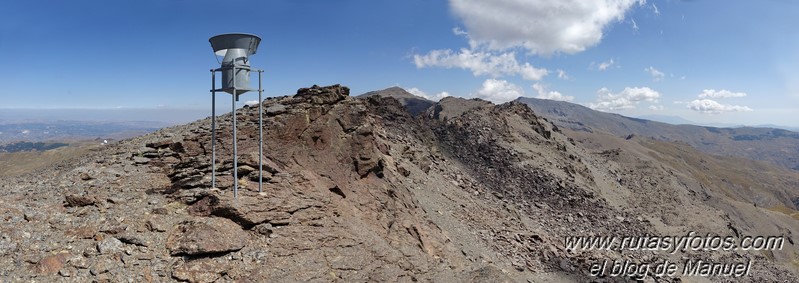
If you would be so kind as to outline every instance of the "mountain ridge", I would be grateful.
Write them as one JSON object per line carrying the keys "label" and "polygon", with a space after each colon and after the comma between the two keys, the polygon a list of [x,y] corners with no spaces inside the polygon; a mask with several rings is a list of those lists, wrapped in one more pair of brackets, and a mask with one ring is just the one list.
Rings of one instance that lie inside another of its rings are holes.
{"label": "mountain ridge", "polygon": [[529,98],[521,98],[517,100],[527,104],[535,111],[554,122],[558,126],[577,131],[602,131],[618,136],[639,135],[666,141],[679,141],[684,142],[704,152],[726,156],[738,156],[756,160],[768,161],[783,167],[799,171],[799,151],[791,151],[785,152],[785,149],[799,148],[799,133],[781,129],[744,127],[738,128],[722,128],[691,125],[676,125],[623,116],[618,114],[601,112],[579,105],[566,102]]}
{"label": "mountain ridge", "polygon": [[[573,250],[563,245],[567,236],[685,235],[689,231],[727,235],[777,235],[789,240],[798,231],[796,207],[790,207],[798,174],[757,162],[760,173],[750,176],[718,168],[729,161],[676,145],[638,137],[625,138],[602,133],[568,132],[519,102],[496,105],[480,100],[446,98],[414,116],[395,98],[378,96],[352,98],[345,86],[300,88],[295,95],[264,100],[264,167],[258,165],[258,107],[238,108],[239,180],[233,178],[231,114],[217,117],[217,188],[210,188],[210,117],[101,147],[87,154],[0,181],[0,271],[11,281],[124,281],[273,281],[584,282],[588,281],[625,282],[635,278],[589,276],[590,265],[607,260],[646,262],[693,259],[732,263],[749,260],[756,262],[745,282],[786,281],[799,275],[796,263],[799,257],[793,250],[753,251],[692,251],[676,254],[630,251]],[[257,192],[258,173],[264,174],[264,192]],[[232,197],[233,181],[239,184],[239,199]]]}

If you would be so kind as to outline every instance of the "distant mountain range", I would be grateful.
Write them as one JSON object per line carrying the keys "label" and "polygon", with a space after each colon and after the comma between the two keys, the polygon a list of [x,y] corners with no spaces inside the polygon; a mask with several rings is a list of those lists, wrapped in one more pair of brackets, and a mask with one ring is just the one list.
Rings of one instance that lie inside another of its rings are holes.
{"label": "distant mountain range", "polygon": [[698,125],[698,123],[688,120],[678,116],[660,115],[645,115],[637,117],[637,118],[654,121],[666,123],[676,125],[686,124],[693,125]]}
{"label": "distant mountain range", "polygon": [[628,117],[616,114],[597,111],[580,105],[566,102],[532,98],[521,98],[517,100],[526,104],[537,113],[550,120],[560,127],[587,132],[600,131],[619,136],[635,135],[653,138],[664,141],[683,142],[702,151],[723,156],[735,156],[758,160],[769,161],[790,169],[799,170],[799,133],[781,129],[766,127],[750,127],[728,128],[710,127],[691,125],[675,125],[643,119]]}
{"label": "distant mountain range", "polygon": [[[641,136],[669,142],[682,142],[701,151],[722,156],[740,157],[756,160],[767,161],[789,169],[799,170],[799,133],[775,127],[747,127],[727,128],[691,125],[694,122],[673,116],[650,116],[646,119],[628,117],[617,114],[597,111],[581,105],[567,102],[533,98],[521,97],[516,100],[527,105],[537,114],[551,121],[559,127],[581,132],[602,132],[621,137]],[[436,103],[421,97],[416,96],[398,87],[393,87],[382,90],[369,92],[358,97],[366,97],[376,95],[383,97],[394,97],[414,115],[418,115]]]}

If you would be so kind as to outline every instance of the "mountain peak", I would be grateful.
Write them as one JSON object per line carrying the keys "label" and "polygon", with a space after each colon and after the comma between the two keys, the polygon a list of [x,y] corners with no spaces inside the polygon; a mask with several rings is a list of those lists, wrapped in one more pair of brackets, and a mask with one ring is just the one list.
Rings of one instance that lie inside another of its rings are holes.
{"label": "mountain peak", "polygon": [[417,96],[398,86],[393,86],[382,90],[371,91],[358,96],[359,97],[366,97],[370,96],[377,95],[385,97],[393,97],[396,99],[402,98],[407,99],[417,99],[430,101],[423,97]]}
{"label": "mountain peak", "polygon": [[394,86],[381,90],[368,92],[358,96],[360,98],[365,98],[373,96],[386,97],[390,97],[395,99],[401,103],[412,115],[416,116],[424,112],[435,103],[423,97],[420,97],[413,94],[398,86]]}

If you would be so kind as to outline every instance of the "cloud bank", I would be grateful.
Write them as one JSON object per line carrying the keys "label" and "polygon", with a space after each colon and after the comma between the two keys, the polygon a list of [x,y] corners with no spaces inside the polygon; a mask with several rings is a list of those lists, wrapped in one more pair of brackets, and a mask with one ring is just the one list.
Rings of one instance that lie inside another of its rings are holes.
{"label": "cloud bank", "polygon": [[687,107],[692,110],[707,114],[718,114],[724,112],[745,112],[752,111],[752,109],[746,106],[730,105],[726,105],[710,99],[698,99],[687,103]]}
{"label": "cloud bank", "polygon": [[[417,68],[455,68],[471,71],[474,76],[487,76],[493,79],[508,76],[519,76],[526,80],[537,81],[548,75],[550,71],[519,60],[516,55],[516,50],[524,50],[527,54],[548,55],[559,53],[571,54],[580,52],[598,44],[604,36],[604,31],[613,23],[622,21],[626,13],[637,4],[642,6],[646,0],[494,0],[490,1],[478,0],[449,0],[451,11],[461,19],[465,28],[455,27],[452,31],[455,35],[465,37],[469,43],[469,47],[457,50],[449,49],[436,49],[423,54],[413,54],[412,59]],[[569,79],[564,71],[557,71],[558,78]],[[612,59],[608,64],[599,66],[603,70],[609,68],[615,63]]]}
{"label": "cloud bank", "polygon": [[503,103],[514,100],[519,97],[524,95],[524,90],[520,87],[514,84],[504,80],[488,79],[483,82],[482,86],[474,95],[475,97],[487,100],[497,104]]}
{"label": "cloud bank", "polygon": [[423,55],[413,55],[414,62],[417,68],[434,67],[453,68],[457,68],[469,70],[476,76],[486,75],[495,78],[506,76],[513,76],[518,75],[527,80],[539,80],[548,74],[548,70],[534,67],[529,63],[519,63],[514,52],[499,53],[482,51],[475,51],[464,48],[457,52],[448,49],[431,51],[427,54]]}
{"label": "cloud bank", "polygon": [[491,1],[477,0],[450,0],[450,6],[455,15],[463,21],[470,44],[474,48],[479,46],[492,50],[504,50],[512,48],[523,48],[534,54],[547,55],[560,52],[571,54],[580,52],[598,44],[604,36],[604,30],[611,24],[623,20],[626,13],[637,4],[643,5],[645,0],[495,0]]}
{"label": "cloud bank", "polygon": [[629,109],[635,108],[637,104],[644,101],[657,103],[660,96],[660,93],[647,87],[626,87],[623,91],[614,94],[608,88],[602,88],[597,91],[598,99],[597,103],[589,103],[588,107],[596,110],[607,111],[611,111]]}
{"label": "cloud bank", "polygon": [[450,94],[449,93],[445,91],[438,93],[434,95],[429,95],[425,92],[419,89],[414,87],[415,88],[410,88],[406,90],[408,92],[416,96],[422,97],[429,100],[434,101],[438,101],[446,97],[450,96]]}
{"label": "cloud bank", "polygon": [[726,90],[723,89],[719,91],[717,91],[714,89],[706,89],[697,97],[702,98],[724,98],[743,97],[747,96],[747,94],[742,92],[733,92]]}
{"label": "cloud bank", "polygon": [[692,110],[705,114],[718,114],[726,112],[746,112],[753,111],[750,107],[737,105],[724,104],[712,99],[738,98],[747,96],[747,94],[743,92],[734,92],[723,89],[718,91],[714,89],[705,89],[698,95],[698,99],[686,103],[686,107]]}
{"label": "cloud bank", "polygon": [[574,100],[574,96],[568,96],[564,95],[559,92],[555,91],[547,91],[544,86],[538,83],[532,85],[532,87],[537,93],[536,98],[554,100],[565,101],[569,101],[569,102]]}

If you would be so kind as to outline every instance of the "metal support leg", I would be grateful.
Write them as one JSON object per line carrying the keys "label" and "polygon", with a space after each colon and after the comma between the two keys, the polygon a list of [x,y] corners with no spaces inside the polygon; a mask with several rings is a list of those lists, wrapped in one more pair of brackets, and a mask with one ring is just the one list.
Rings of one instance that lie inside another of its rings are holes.
{"label": "metal support leg", "polygon": [[211,144],[212,154],[211,160],[212,168],[212,184],[211,188],[215,188],[215,174],[216,170],[215,165],[215,120],[216,117],[215,112],[215,72],[212,68],[211,72],[212,74],[212,91],[211,89],[212,96],[212,108],[211,127],[212,135],[211,140],[212,146]]}
{"label": "metal support leg", "polygon": [[263,160],[262,162],[263,154],[263,118],[262,103],[263,105],[262,96],[263,91],[262,86],[262,72],[264,71],[258,70],[259,88],[258,86],[259,97],[258,101],[259,107],[258,109],[259,113],[259,180],[259,193],[262,192],[263,174]]}
{"label": "metal support leg", "polygon": [[235,79],[236,69],[234,64],[233,69],[233,73],[234,77],[233,82],[232,108],[232,113],[233,137],[232,135],[233,143],[233,178],[234,194],[234,198],[237,198],[238,185],[237,162],[237,149],[236,126],[237,121],[236,116],[236,108],[235,106],[237,98],[237,89],[235,83]]}

